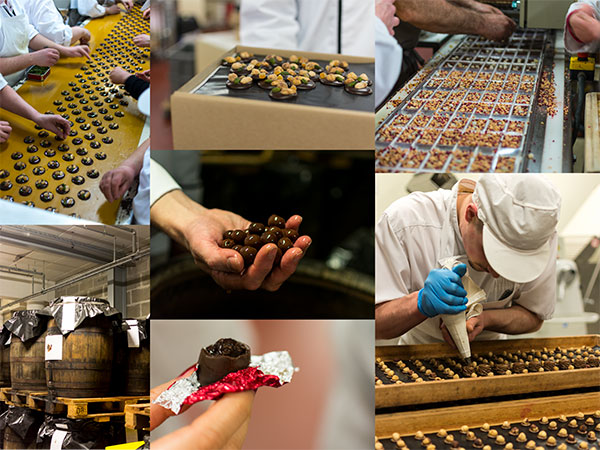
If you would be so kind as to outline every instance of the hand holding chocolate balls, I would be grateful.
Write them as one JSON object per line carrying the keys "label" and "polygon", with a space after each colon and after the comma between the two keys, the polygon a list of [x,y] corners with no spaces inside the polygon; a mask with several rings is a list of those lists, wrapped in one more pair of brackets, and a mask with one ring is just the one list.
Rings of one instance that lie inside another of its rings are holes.
{"label": "hand holding chocolate balls", "polygon": [[277,215],[271,215],[268,220],[266,226],[262,223],[255,222],[250,224],[248,228],[244,230],[227,230],[223,235],[223,240],[220,245],[223,248],[230,248],[238,252],[244,260],[244,264],[246,268],[253,264],[259,250],[264,246],[268,244],[275,244],[277,248],[274,265],[279,265],[284,254],[293,247],[299,236],[298,231],[292,228],[285,228],[286,222],[283,218]]}

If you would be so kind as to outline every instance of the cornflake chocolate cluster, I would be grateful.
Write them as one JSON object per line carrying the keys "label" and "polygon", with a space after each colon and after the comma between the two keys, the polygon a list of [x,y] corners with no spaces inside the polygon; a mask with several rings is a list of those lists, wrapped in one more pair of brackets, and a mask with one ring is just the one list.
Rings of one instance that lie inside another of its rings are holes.
{"label": "cornflake chocolate cluster", "polygon": [[541,450],[552,448],[559,450],[575,449],[580,450],[598,450],[598,440],[597,435],[600,431],[600,410],[590,414],[585,414],[581,412],[573,416],[561,415],[553,419],[544,416],[538,420],[530,420],[526,418],[519,422],[504,421],[501,425],[495,426],[485,423],[479,427],[471,427],[464,425],[456,430],[441,429],[436,433],[426,434],[418,430],[414,435],[401,435],[395,432],[389,439],[381,439],[375,438],[375,450],[392,449],[423,449],[427,450],[444,449],[455,449],[459,450],[474,449],[490,450],[494,449],[515,450],[519,449],[534,450]]}
{"label": "cornflake chocolate cluster", "polygon": [[294,229],[284,227],[287,221],[280,216],[274,214],[269,217],[266,227],[263,223],[254,222],[250,224],[246,230],[227,230],[223,235],[223,239],[220,244],[220,248],[229,248],[236,251],[242,255],[246,268],[253,263],[256,256],[261,247],[268,244],[275,244],[278,250],[275,260],[275,265],[279,264],[285,252],[292,248],[300,234]]}
{"label": "cornflake chocolate cluster", "polygon": [[384,361],[380,358],[376,358],[376,385],[394,384],[496,376],[527,373],[562,371],[600,367],[600,348],[593,348],[585,346],[577,349],[564,349],[560,348],[524,351],[509,352],[505,351],[500,354],[494,354],[490,352],[485,354],[474,354],[470,364],[459,358],[431,358],[422,361],[418,359],[391,361]]}
{"label": "cornflake chocolate cluster", "polygon": [[262,60],[256,59],[252,53],[242,52],[223,59],[222,64],[230,68],[230,72],[228,76],[227,87],[234,90],[242,90],[249,89],[254,85],[269,91],[269,96],[275,100],[288,100],[297,97],[298,91],[315,89],[318,82],[328,86],[339,87],[344,87],[345,91],[354,95],[369,95],[373,93],[371,81],[365,73],[358,75],[350,70],[349,65],[347,61],[332,60],[324,68],[317,63],[306,58],[293,55],[286,59],[278,55],[268,55]]}

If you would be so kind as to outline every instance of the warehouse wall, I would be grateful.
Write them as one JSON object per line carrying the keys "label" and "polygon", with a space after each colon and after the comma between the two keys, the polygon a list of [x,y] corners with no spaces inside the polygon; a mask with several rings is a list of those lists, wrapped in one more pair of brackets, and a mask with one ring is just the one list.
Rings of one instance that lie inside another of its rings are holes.
{"label": "warehouse wall", "polygon": [[135,267],[131,267],[127,268],[127,309],[126,316],[133,318],[145,318],[150,312],[150,257],[138,261]]}

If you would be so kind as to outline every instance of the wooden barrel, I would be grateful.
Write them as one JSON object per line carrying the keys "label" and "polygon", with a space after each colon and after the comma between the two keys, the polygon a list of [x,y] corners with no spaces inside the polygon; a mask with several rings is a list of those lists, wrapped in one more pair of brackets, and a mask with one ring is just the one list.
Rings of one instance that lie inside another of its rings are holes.
{"label": "wooden barrel", "polygon": [[10,367],[10,345],[0,345],[0,386],[11,386]]}
{"label": "wooden barrel", "polygon": [[144,395],[145,396],[149,395],[150,389],[149,370],[150,372],[150,355],[149,340],[141,343],[140,348],[128,348],[128,355],[126,376],[125,395],[140,396]]}
{"label": "wooden barrel", "polygon": [[20,338],[14,335],[12,337],[10,347],[10,369],[11,387],[17,390],[46,391],[45,354],[45,341],[46,331],[43,334],[24,343]]}
{"label": "wooden barrel", "polygon": [[[63,337],[63,345],[62,360],[54,361],[46,361],[46,378],[48,390],[53,394],[59,397],[73,397],[73,398],[106,396],[110,390],[111,375],[113,352],[113,333],[111,320],[102,314],[95,317],[85,319],[78,328]],[[57,335],[62,334],[52,318],[48,324],[48,335]]]}

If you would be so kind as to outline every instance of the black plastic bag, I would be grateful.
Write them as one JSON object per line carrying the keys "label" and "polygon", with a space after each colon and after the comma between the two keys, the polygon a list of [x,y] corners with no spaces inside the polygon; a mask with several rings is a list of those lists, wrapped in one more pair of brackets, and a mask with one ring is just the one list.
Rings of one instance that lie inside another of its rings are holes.
{"label": "black plastic bag", "polygon": [[41,413],[26,408],[14,406],[9,406],[7,410],[0,415],[0,430],[3,431],[8,427],[23,440],[25,440],[35,432],[41,421]]}
{"label": "black plastic bag", "polygon": [[54,433],[58,430],[67,431],[61,446],[62,449],[79,449],[83,450],[92,449],[100,449],[110,445],[121,443],[125,441],[123,422],[98,422],[88,419],[71,419],[47,415],[43,423],[39,429],[36,440],[37,448],[44,449],[50,448],[50,444]]}
{"label": "black plastic bag", "polygon": [[[25,342],[38,337],[46,331],[48,318],[43,315],[41,310],[25,310],[23,311],[15,311],[12,317],[4,323],[4,328],[8,329],[13,334]],[[4,332],[1,337],[4,339]]]}

